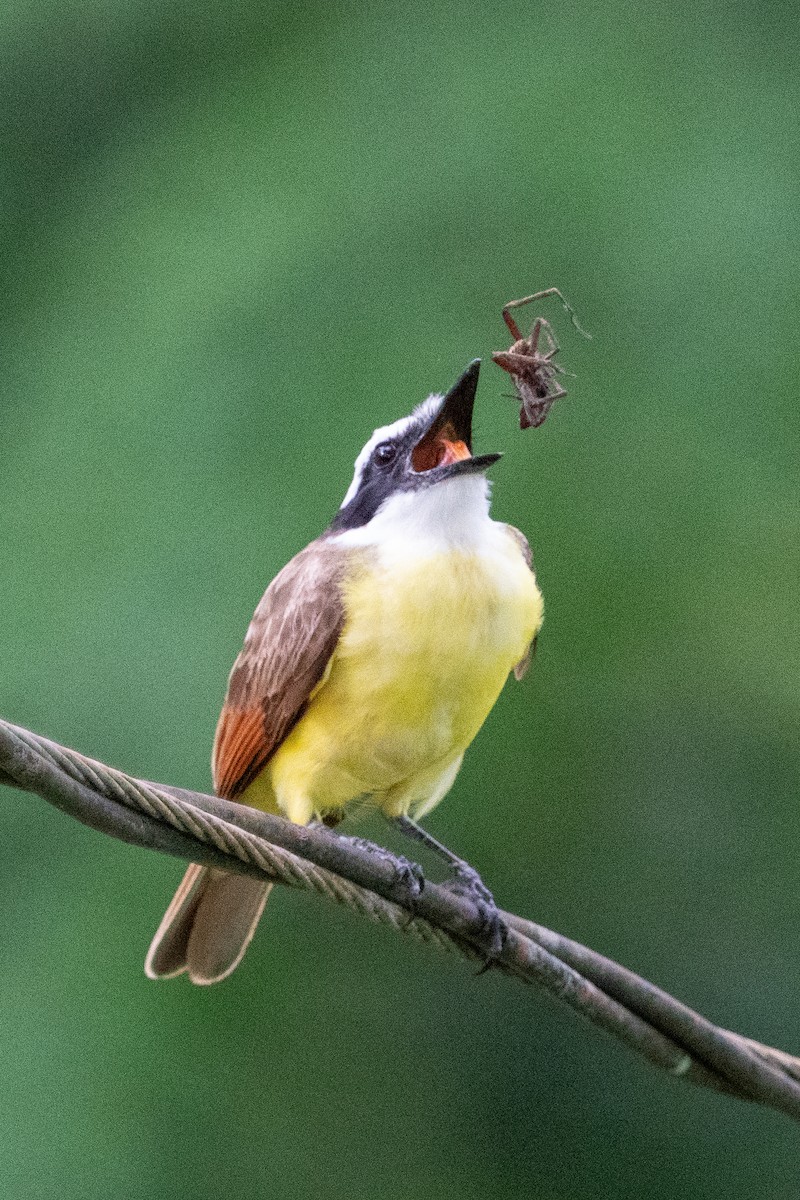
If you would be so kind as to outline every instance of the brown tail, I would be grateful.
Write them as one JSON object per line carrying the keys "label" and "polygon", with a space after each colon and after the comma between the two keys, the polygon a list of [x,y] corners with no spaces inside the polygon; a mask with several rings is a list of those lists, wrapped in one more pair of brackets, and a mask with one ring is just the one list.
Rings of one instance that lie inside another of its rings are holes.
{"label": "brown tail", "polygon": [[193,864],[188,869],[153,939],[145,961],[145,972],[151,979],[170,978],[186,972],[194,984],[207,985],[220,981],[232,973],[241,960],[252,938],[272,887],[269,883]]}

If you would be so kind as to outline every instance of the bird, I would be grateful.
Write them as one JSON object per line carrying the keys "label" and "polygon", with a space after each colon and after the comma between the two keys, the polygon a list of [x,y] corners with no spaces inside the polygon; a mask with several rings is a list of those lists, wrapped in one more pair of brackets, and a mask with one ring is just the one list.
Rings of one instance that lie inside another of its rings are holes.
{"label": "bird", "polygon": [[[352,482],[328,528],[279,571],[258,605],[231,673],[214,740],[212,766],[215,791],[221,797],[281,815],[302,826],[318,820],[333,828],[356,801],[369,803],[410,836],[426,843],[450,863],[461,883],[483,901],[492,899],[476,873],[417,823],[451,790],[466,752],[511,674],[525,675],[543,618],[543,603],[527,539],[518,529],[490,517],[490,484],[485,472],[503,456],[472,453],[472,419],[480,366],[476,358],[447,393],[431,395],[405,417],[375,431],[357,457]],[[195,864],[189,867],[149,947],[144,970],[153,979],[187,975],[194,984],[208,985],[226,978],[239,964],[259,922],[272,885],[267,882]]]}

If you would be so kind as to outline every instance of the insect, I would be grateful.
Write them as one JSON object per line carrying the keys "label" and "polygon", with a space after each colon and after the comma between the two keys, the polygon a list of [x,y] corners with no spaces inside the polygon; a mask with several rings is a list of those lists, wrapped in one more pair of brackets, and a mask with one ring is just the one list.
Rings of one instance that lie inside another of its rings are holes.
{"label": "insect", "polygon": [[508,302],[502,310],[502,316],[515,341],[507,351],[492,352],[493,361],[512,376],[520,406],[520,428],[538,427],[544,422],[554,402],[568,393],[556,377],[571,374],[553,361],[560,348],[550,323],[544,317],[536,317],[528,337],[523,337],[511,310],[552,296],[559,298],[576,328],[586,337],[591,337],[579,324],[573,309],[558,288],[549,288],[526,297]]}

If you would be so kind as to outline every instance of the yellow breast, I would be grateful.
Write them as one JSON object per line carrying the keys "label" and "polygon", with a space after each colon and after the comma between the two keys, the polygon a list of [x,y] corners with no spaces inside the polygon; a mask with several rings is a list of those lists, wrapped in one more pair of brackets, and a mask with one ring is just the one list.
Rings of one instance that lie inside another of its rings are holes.
{"label": "yellow breast", "polygon": [[342,807],[357,796],[371,794],[377,801],[390,790],[408,789],[415,778],[432,777],[460,758],[490,711],[511,669],[523,658],[542,621],[542,596],[514,538],[504,526],[492,524],[492,538],[478,549],[454,549],[423,555],[410,546],[407,553],[382,560],[380,554],[354,555],[354,567],[344,585],[346,621],[326,679],[313,698],[305,714],[270,763],[270,780],[280,807],[295,819],[308,819],[303,809],[320,813]]}

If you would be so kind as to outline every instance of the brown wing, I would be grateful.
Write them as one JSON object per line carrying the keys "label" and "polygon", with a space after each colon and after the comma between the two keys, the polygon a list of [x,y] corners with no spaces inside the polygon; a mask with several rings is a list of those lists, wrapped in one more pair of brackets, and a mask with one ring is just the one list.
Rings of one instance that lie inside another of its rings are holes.
{"label": "brown wing", "polygon": [[[533,571],[534,567],[532,550],[524,534],[517,528],[507,523],[506,528],[518,544],[528,567]],[[515,679],[520,680],[526,675],[536,651],[537,637],[534,637],[525,655],[514,668]]]}
{"label": "brown wing", "polygon": [[314,689],[324,677],[345,618],[340,588],[347,552],[318,539],[295,557],[273,580],[256,609],[240,653],[231,671],[226,698],[218,723],[212,759],[215,789],[220,796],[234,800],[257,776],[301,716]]}

